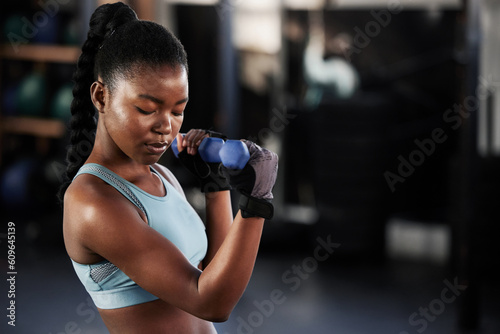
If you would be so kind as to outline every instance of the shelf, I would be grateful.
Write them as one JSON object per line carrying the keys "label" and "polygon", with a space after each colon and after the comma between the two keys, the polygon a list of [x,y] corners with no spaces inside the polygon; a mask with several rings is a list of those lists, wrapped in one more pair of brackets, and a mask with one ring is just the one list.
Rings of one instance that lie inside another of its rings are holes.
{"label": "shelf", "polygon": [[15,48],[8,44],[0,45],[0,58],[18,60],[24,60],[45,62],[72,63],[76,63],[81,51],[80,47],[68,46],[42,45],[19,45]]}
{"label": "shelf", "polygon": [[0,119],[1,132],[6,133],[31,135],[39,137],[54,138],[62,138],[66,132],[66,128],[63,122],[58,120],[37,118],[23,117],[5,117]]}

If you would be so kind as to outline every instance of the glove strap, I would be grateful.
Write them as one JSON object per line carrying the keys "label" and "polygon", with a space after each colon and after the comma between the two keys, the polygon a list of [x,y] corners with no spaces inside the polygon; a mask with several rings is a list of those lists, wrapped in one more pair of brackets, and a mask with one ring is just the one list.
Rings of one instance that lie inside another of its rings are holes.
{"label": "glove strap", "polygon": [[205,130],[205,133],[209,135],[209,137],[221,138],[222,139],[225,141],[227,140],[227,136],[221,133],[210,130]]}
{"label": "glove strap", "polygon": [[239,201],[239,206],[243,218],[257,217],[261,217],[267,219],[271,219],[274,214],[274,208],[273,204],[269,201],[252,197],[245,194],[241,193]]}

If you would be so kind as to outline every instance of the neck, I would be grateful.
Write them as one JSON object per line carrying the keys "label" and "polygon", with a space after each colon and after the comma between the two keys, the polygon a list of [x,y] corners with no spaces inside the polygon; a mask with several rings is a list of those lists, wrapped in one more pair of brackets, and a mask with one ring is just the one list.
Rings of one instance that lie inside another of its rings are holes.
{"label": "neck", "polygon": [[106,167],[122,177],[130,181],[139,177],[150,174],[150,170],[148,165],[140,164],[122,152],[106,131],[102,131],[102,125],[98,123],[94,146],[90,155],[86,162],[89,163],[96,163]]}

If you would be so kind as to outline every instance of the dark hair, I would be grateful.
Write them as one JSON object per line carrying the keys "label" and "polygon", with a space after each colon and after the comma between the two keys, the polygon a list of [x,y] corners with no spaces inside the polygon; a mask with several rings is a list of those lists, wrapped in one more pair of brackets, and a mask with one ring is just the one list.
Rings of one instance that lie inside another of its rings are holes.
{"label": "dark hair", "polygon": [[182,65],[188,71],[187,57],[184,48],[180,42],[172,33],[162,26],[154,22],[139,20],[132,8],[120,2],[110,4],[106,4],[97,8],[91,17],[87,39],[82,47],[82,52],[78,60],[76,70],[73,76],[74,85],[73,90],[73,100],[71,106],[72,117],[70,123],[70,144],[67,154],[67,168],[64,181],[59,192],[59,199],[62,200],[65,191],[80,168],[88,158],[94,145],[96,126],[96,111],[91,100],[90,91],[91,84],[100,77],[105,85],[112,91],[117,79],[124,78],[128,79],[133,78],[134,70],[139,66]]}

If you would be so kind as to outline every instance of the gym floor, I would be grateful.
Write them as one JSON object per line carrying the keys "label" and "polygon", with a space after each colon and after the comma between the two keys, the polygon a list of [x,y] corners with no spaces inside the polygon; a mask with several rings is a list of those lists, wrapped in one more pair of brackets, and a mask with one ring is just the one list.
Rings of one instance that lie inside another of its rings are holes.
{"label": "gym floor", "polygon": [[[252,279],[245,293],[228,321],[216,325],[219,334],[256,334],[263,333],[310,334],[314,333],[363,334],[411,334],[415,333],[440,334],[470,333],[495,334],[500,332],[499,304],[500,290],[496,282],[482,281],[480,305],[480,330],[467,332],[458,330],[458,312],[462,292],[445,266],[413,261],[398,261],[386,259],[382,261],[347,261],[336,256],[333,244],[328,248],[329,239],[325,238],[322,242],[301,247],[270,247],[266,239],[259,255]],[[0,333],[32,333],[55,334],[67,333],[94,334],[108,333],[95,308],[74,273],[71,264],[60,242],[48,240],[37,244],[29,244],[18,238],[17,250],[16,305],[16,328],[8,326],[5,317],[0,326]],[[7,273],[6,264],[2,259],[2,271]],[[7,286],[1,290],[7,291]]]}

